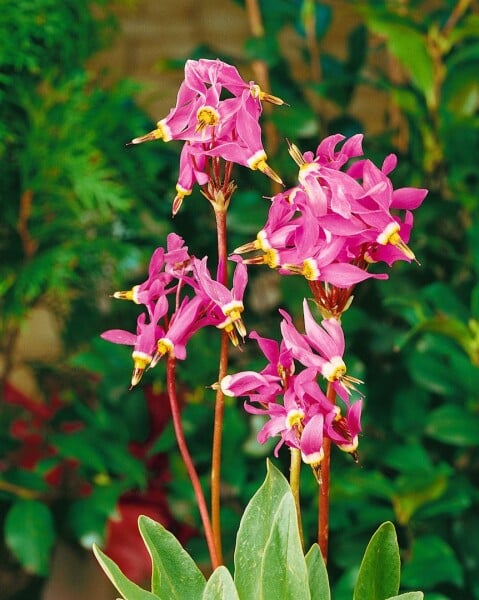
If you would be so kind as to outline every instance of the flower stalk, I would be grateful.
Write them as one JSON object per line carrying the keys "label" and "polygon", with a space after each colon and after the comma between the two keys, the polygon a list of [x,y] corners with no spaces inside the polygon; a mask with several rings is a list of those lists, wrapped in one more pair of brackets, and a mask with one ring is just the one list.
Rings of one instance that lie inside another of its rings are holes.
{"label": "flower stalk", "polygon": [[176,377],[175,373],[176,365],[176,359],[169,357],[167,363],[167,368],[166,372],[167,380],[167,389],[171,410],[175,434],[179,450],[191,481],[194,491],[204,530],[212,567],[214,569],[221,564],[218,556],[211,523],[206,502],[198,475],[188,448],[184,434],[181,418],[180,409],[177,397],[176,388]]}
{"label": "flower stalk", "polygon": [[[224,408],[224,394],[219,386],[216,392],[214,418],[211,475],[211,514],[214,540],[219,561],[222,562],[221,516],[220,512],[221,500],[221,466]],[[219,262],[218,277],[219,283],[227,284],[227,242],[226,219],[226,208],[220,210],[215,205],[215,215],[217,228],[218,256]],[[229,341],[227,332],[223,330],[221,334],[218,381],[226,376],[228,365],[228,349]]]}
{"label": "flower stalk", "polygon": [[290,476],[289,481],[295,504],[296,510],[299,533],[303,549],[304,551],[304,538],[301,515],[300,492],[300,484],[301,462],[302,462],[300,449],[295,448],[290,448]]}
{"label": "flower stalk", "polygon": [[[323,447],[324,455],[321,464],[321,479],[318,496],[318,544],[325,563],[327,565],[328,555],[329,533],[329,518],[330,496],[330,471],[331,449],[331,441],[328,437],[323,440]],[[327,388],[327,397],[333,405],[336,401],[336,392],[331,382],[329,382]]]}

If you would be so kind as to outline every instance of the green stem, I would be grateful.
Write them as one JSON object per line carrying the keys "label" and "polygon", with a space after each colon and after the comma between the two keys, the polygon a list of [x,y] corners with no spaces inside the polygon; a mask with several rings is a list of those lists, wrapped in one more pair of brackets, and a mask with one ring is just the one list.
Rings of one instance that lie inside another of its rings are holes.
{"label": "green stem", "polygon": [[167,363],[167,386],[168,396],[171,408],[173,423],[178,446],[192,484],[204,529],[211,562],[214,571],[220,563],[215,545],[211,523],[209,516],[206,502],[197,472],[187,446],[182,425],[179,405],[176,392],[176,379],[175,375],[176,359],[169,357]]}
{"label": "green stem", "polygon": [[[219,385],[216,394],[215,404],[211,472],[211,508],[213,535],[219,561],[222,562],[221,515],[220,511],[222,438],[223,434],[224,406],[224,395]],[[219,282],[227,286],[227,241],[226,218],[226,209],[215,206],[215,214],[217,230],[218,250],[218,258],[220,266],[218,277]],[[226,376],[228,365],[228,334],[222,330],[219,362],[218,383]]]}
{"label": "green stem", "polygon": [[300,476],[302,459],[300,450],[296,448],[291,448],[290,473],[290,486],[292,491],[296,509],[299,533],[303,549],[304,551],[304,538],[302,525],[300,501]]}
{"label": "green stem", "polygon": [[[329,504],[330,482],[330,462],[331,440],[325,436],[323,443],[324,458],[321,462],[321,481],[319,489],[318,504],[319,513],[318,518],[318,542],[325,564],[327,564],[328,552],[329,530]],[[327,387],[327,397],[334,405],[336,401],[336,394],[333,385],[330,381]]]}

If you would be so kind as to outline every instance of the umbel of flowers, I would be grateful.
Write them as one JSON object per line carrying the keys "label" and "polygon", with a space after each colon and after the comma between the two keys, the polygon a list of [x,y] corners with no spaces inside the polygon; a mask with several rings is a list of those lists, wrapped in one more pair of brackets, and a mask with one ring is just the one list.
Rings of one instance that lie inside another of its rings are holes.
{"label": "umbel of flowers", "polygon": [[375,262],[389,268],[396,260],[413,261],[416,257],[408,245],[413,223],[412,211],[422,203],[428,191],[424,189],[406,188],[395,189],[389,177],[397,162],[395,155],[388,155],[379,167],[363,156],[361,134],[347,139],[337,133],[321,141],[315,151],[302,152],[293,144],[289,144],[290,155],[299,167],[297,185],[272,196],[266,223],[254,239],[233,251],[229,258],[235,263],[232,285],[228,284],[225,215],[236,186],[230,177],[234,163],[262,172],[281,185],[283,181],[268,164],[261,137],[260,119],[263,100],[281,106],[285,102],[264,92],[253,82],[245,82],[234,67],[219,60],[188,60],[175,105],[150,133],[133,139],[131,144],[160,140],[183,140],[173,211],[175,215],[196,183],[213,207],[217,223],[219,256],[215,273],[208,267],[207,258],[194,257],[178,234],[169,234],[165,247],[156,248],[151,258],[147,280],[130,290],[115,292],[114,297],[131,300],[145,308],[138,318],[135,333],[118,329],[104,332],[101,336],[110,342],[131,345],[134,367],[130,385],[137,386],[145,370],[153,368],[164,355],[170,360],[185,360],[188,341],[202,327],[216,326],[235,346],[244,343],[247,334],[243,319],[243,299],[249,265],[266,265],[284,276],[302,276],[308,283],[322,321],[317,322],[306,299],[303,306],[304,334],[297,329],[290,315],[282,311],[280,342],[253,332],[248,336],[257,343],[267,362],[262,371],[226,374],[227,359],[221,359],[216,389],[219,395],[245,397],[245,411],[265,416],[265,423],[257,438],[261,444],[271,437],[279,437],[275,452],[284,444],[300,453],[303,461],[311,466],[319,482],[325,447],[333,443],[356,459],[362,403],[359,387],[362,382],[348,374],[343,358],[345,343],[340,316],[350,306],[354,287],[367,278],[386,279],[388,273],[369,270]]}

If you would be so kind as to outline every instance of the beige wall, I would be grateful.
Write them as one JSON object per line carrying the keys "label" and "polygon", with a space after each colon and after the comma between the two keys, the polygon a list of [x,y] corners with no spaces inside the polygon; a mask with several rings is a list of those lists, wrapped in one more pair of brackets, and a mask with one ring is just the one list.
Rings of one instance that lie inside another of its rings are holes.
{"label": "beige wall", "polygon": [[121,32],[112,48],[102,53],[95,58],[92,64],[94,68],[106,67],[114,77],[130,77],[144,84],[145,88],[139,96],[140,103],[151,114],[153,119],[161,119],[175,102],[177,89],[183,75],[182,68],[175,74],[169,70],[162,70],[162,60],[188,58],[194,48],[201,44],[207,44],[222,54],[241,57],[243,43],[248,34],[247,20],[244,11],[231,0],[137,0],[129,6],[118,7],[115,11],[120,20]]}
{"label": "beige wall", "polygon": [[[175,72],[161,67],[166,59],[187,59],[198,45],[207,44],[220,54],[230,56],[232,61],[243,56],[243,44],[250,34],[246,12],[232,0],[134,0],[117,6],[115,10],[120,22],[121,31],[112,48],[95,57],[91,64],[94,70],[107,68],[111,77],[130,77],[146,86],[138,97],[140,103],[152,117],[152,123],[164,116],[175,102],[177,90],[183,74],[182,69]],[[331,28],[320,47],[341,58],[345,57],[347,36],[352,27],[358,23],[359,19],[350,4],[337,0],[328,0],[333,8],[334,19]],[[370,88],[358,87],[350,112],[364,122],[368,132],[376,132],[384,126],[386,97]],[[297,64],[303,42],[290,26],[282,32],[280,43],[293,64]],[[327,102],[323,102],[321,108],[330,118],[337,110]],[[300,78],[305,65],[294,69]]]}

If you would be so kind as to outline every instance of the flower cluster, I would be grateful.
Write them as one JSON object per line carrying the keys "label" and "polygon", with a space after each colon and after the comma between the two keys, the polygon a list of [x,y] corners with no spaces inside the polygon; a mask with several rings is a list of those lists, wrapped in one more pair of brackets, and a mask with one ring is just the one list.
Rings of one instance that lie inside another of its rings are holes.
{"label": "flower cluster", "polygon": [[[146,306],[147,311],[138,317],[136,334],[121,330],[109,330],[102,335],[106,340],[133,346],[134,369],[131,383],[136,386],[146,368],[154,367],[164,354],[184,360],[188,340],[200,328],[209,324],[225,330],[235,345],[247,335],[242,319],[244,293],[247,282],[246,264],[265,264],[285,275],[300,274],[308,281],[323,319],[320,325],[314,320],[306,300],[303,306],[305,333],[299,333],[287,312],[282,312],[281,343],[251,333],[269,362],[261,372],[248,371],[224,377],[218,384],[227,396],[247,396],[246,411],[269,416],[257,439],[263,443],[272,436],[281,436],[275,451],[283,444],[299,449],[305,462],[311,465],[319,479],[324,437],[356,457],[362,400],[351,403],[351,393],[361,381],[346,374],[341,316],[351,302],[354,285],[368,278],[386,279],[388,274],[368,272],[369,265],[381,261],[390,266],[397,260],[417,260],[408,245],[413,220],[412,211],[420,205],[428,192],[421,188],[394,188],[389,176],[397,164],[395,155],[386,156],[380,169],[363,155],[361,134],[346,140],[340,133],[324,139],[314,152],[301,153],[295,145],[289,144],[289,153],[299,167],[298,184],[273,196],[266,224],[253,241],[236,249],[232,258],[236,263],[232,290],[228,289],[220,276],[213,280],[206,261],[190,256],[181,238],[171,233],[166,250],[158,248],[152,256],[147,280],[133,289],[113,295]],[[235,67],[218,60],[187,61],[175,108],[149,133],[132,140],[131,145],[154,140],[184,140],[172,214],[177,212],[196,182],[217,211],[220,198],[224,211],[235,188],[229,178],[233,162],[263,172],[280,184],[282,179],[269,167],[262,143],[259,121],[263,100],[284,105],[281,99],[265,94],[256,84],[244,82]],[[317,381],[321,378],[329,384],[326,395]],[[220,183],[221,160],[225,177]]]}
{"label": "flower cluster", "polygon": [[[280,436],[280,440],[275,449],[275,455],[283,444],[300,450],[304,462],[310,464],[319,480],[321,462],[323,458],[323,438],[328,437],[342,450],[352,454],[357,461],[358,435],[361,429],[360,420],[362,400],[350,403],[351,393],[361,381],[347,374],[343,357],[345,345],[343,332],[339,321],[334,318],[324,319],[320,326],[316,323],[305,299],[303,307],[306,334],[298,332],[287,312],[281,311],[284,318],[281,324],[282,339],[280,343],[264,338],[253,332],[249,336],[256,340],[268,363],[261,372],[247,371],[225,376],[221,382],[222,391],[228,396],[249,396],[249,401],[245,403],[245,410],[250,413],[263,415],[270,417],[258,434],[258,441],[263,444],[271,437]],[[326,396],[317,381],[321,376],[342,399],[346,413],[342,414],[340,406]],[[296,369],[297,363],[303,367],[299,374]]]}
{"label": "flower cluster", "polygon": [[[356,135],[345,141],[340,150],[335,149],[345,137],[339,134],[328,137],[320,143],[315,154],[311,152],[301,153],[296,146],[290,145],[290,154],[299,166],[298,185],[273,197],[267,221],[255,240],[236,249],[236,254],[255,253],[243,261],[252,264],[265,264],[285,275],[301,274],[308,280],[325,315],[338,316],[347,308],[344,301],[338,303],[338,298],[349,299],[349,294],[339,294],[338,289],[347,289],[370,277],[381,279],[387,278],[387,274],[373,274],[367,271],[369,264],[384,260],[389,266],[397,260],[415,260],[415,256],[407,245],[413,221],[412,210],[420,205],[427,193],[426,189],[408,188],[394,189],[388,174],[396,167],[396,155],[388,155],[380,169],[367,159],[361,159],[349,165],[350,159],[362,156],[362,135]],[[404,218],[393,213],[405,209]]]}
{"label": "flower cluster", "polygon": [[219,60],[187,60],[185,67],[185,78],[180,87],[176,104],[166,117],[157,122],[156,128],[147,134],[133,139],[130,144],[138,144],[146,141],[161,140],[166,142],[172,140],[181,140],[185,142],[180,157],[179,177],[176,187],[177,194],[173,203],[173,214],[177,213],[185,196],[190,195],[195,182],[202,186],[207,184],[211,176],[211,158],[220,158],[226,161],[242,165],[254,170],[259,170],[281,184],[281,179],[267,163],[267,156],[262,144],[259,120],[262,110],[262,101],[268,101],[278,105],[283,104],[283,100],[265,93],[253,82],[246,83],[241,77],[236,68]]}
{"label": "flower cluster", "polygon": [[113,296],[119,299],[126,299],[145,306],[147,310],[138,316],[136,334],[120,329],[106,330],[101,337],[111,342],[133,346],[132,356],[134,364],[131,386],[137,385],[146,369],[154,367],[165,354],[183,361],[186,357],[186,345],[193,334],[201,328],[210,325],[226,331],[234,345],[239,345],[238,334],[243,338],[247,333],[241,317],[244,308],[242,299],[247,282],[247,267],[241,263],[236,264],[232,291],[212,278],[207,266],[207,258],[200,260],[189,254],[182,238],[172,232],[167,239],[167,248],[157,248],[152,255],[149,266],[148,278],[142,283],[129,290],[116,292]]}

